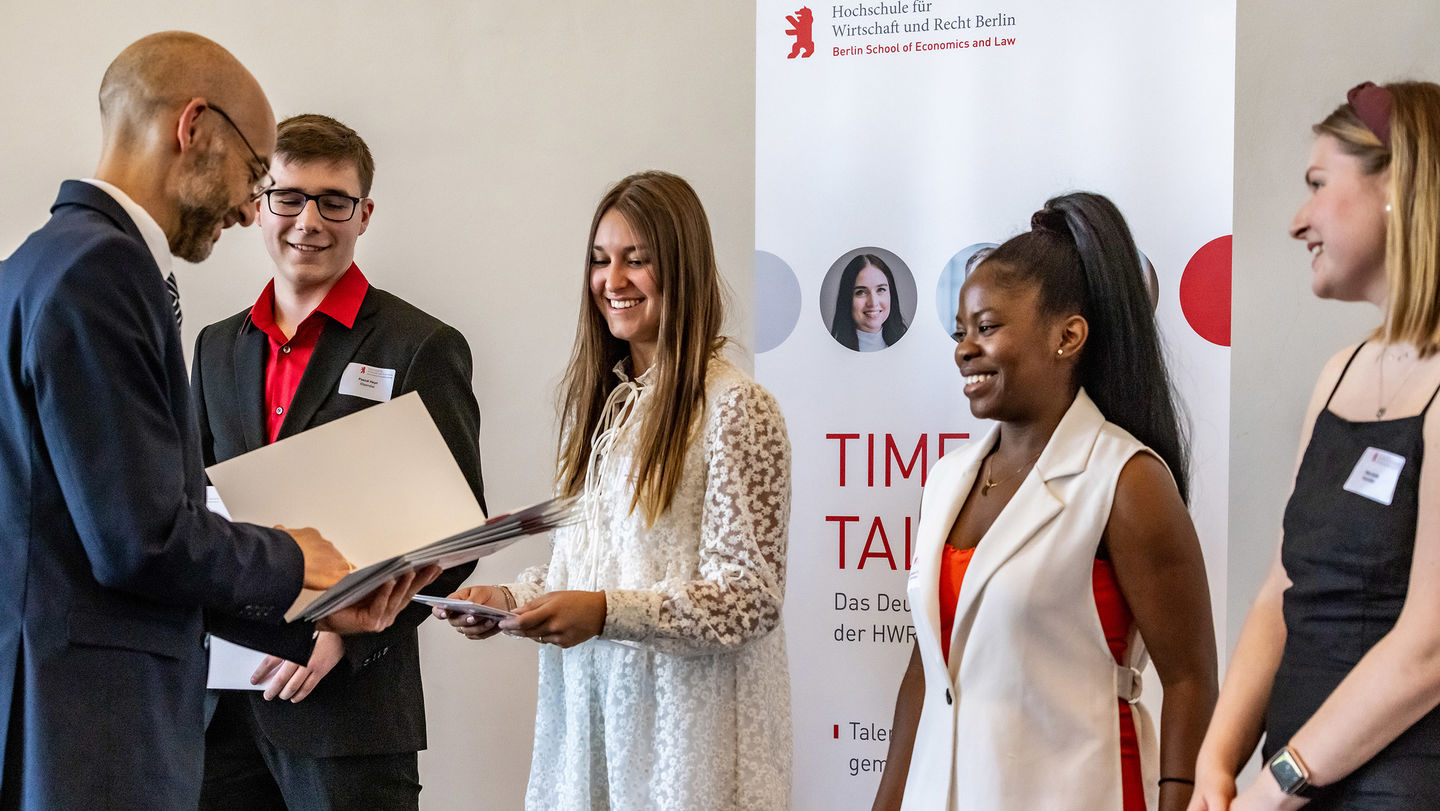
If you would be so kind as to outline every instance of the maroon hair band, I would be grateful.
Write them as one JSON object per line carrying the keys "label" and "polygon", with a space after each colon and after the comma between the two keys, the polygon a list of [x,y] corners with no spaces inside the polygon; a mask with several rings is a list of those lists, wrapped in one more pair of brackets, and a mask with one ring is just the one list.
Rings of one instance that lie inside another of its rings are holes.
{"label": "maroon hair band", "polygon": [[1390,121],[1394,103],[1391,93],[1386,89],[1366,80],[1347,92],[1347,101],[1365,126],[1373,133],[1386,148],[1390,149]]}

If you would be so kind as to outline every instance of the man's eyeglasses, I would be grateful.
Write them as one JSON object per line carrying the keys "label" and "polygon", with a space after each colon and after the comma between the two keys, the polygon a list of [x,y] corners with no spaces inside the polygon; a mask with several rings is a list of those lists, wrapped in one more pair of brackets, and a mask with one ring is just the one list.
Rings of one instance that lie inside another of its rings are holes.
{"label": "man's eyeglasses", "polygon": [[255,165],[258,169],[258,173],[252,183],[249,200],[254,201],[275,185],[275,181],[270,175],[269,163],[258,155],[239,128],[223,109],[213,103],[208,106],[223,118],[240,138],[251,155]]}
{"label": "man's eyeglasses", "polygon": [[315,202],[317,211],[323,219],[334,222],[345,222],[352,219],[359,202],[363,199],[335,193],[312,195],[294,190],[270,189],[263,192],[269,209],[274,215],[289,217],[300,215],[311,200]]}

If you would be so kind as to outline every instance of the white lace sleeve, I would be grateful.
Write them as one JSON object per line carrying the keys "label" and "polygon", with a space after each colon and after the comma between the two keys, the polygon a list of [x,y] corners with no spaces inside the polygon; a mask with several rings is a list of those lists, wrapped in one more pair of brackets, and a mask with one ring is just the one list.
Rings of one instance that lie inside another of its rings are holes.
{"label": "white lace sleeve", "polygon": [[790,503],[790,446],[784,420],[772,395],[749,381],[723,392],[711,406],[703,438],[707,471],[698,538],[699,545],[699,579],[662,581],[649,590],[607,589],[607,616],[603,637],[639,641],[662,652],[699,655],[734,649],[767,634],[781,622]]}
{"label": "white lace sleeve", "polygon": [[[505,588],[509,589],[517,607],[524,605],[550,590],[548,586],[550,562],[529,566],[520,572],[516,577],[514,582],[503,584]],[[555,534],[552,530],[547,536],[549,549],[553,552],[555,541]],[[561,494],[556,492],[556,497]]]}
{"label": "white lace sleeve", "polygon": [[505,585],[510,591],[516,602],[517,606],[524,605],[545,593],[549,564],[535,565],[524,570],[517,576],[516,581]]}

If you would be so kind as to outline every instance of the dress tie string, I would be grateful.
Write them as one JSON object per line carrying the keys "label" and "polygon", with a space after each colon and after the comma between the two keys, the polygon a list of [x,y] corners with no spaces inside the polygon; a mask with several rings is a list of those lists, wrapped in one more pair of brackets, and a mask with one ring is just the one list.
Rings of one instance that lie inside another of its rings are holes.
{"label": "dress tie string", "polygon": [[586,540],[589,547],[588,570],[583,582],[587,588],[594,588],[598,582],[601,528],[601,507],[602,483],[614,474],[615,461],[612,451],[636,406],[643,391],[634,381],[624,380],[611,392],[602,408],[601,418],[593,431],[583,491],[581,496]]}

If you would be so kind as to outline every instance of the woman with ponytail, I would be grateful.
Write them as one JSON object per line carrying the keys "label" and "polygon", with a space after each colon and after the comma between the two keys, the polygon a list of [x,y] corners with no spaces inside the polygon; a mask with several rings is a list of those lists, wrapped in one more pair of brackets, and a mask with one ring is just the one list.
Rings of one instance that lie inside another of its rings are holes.
{"label": "woman with ponytail", "polygon": [[648,171],[622,179],[599,202],[590,227],[577,338],[561,392],[562,433],[558,450],[557,491],[581,499],[584,521],[557,530],[550,563],[524,571],[513,584],[465,588],[453,596],[516,612],[497,625],[455,612],[448,618],[466,637],[485,638],[500,630],[540,642],[539,685],[532,766],[525,804],[528,809],[655,809],[659,811],[783,811],[789,807],[791,736],[786,648],[781,624],[790,500],[790,447],[784,420],[773,397],[722,357],[720,282],[706,214],[692,186],[674,174]]}
{"label": "woman with ponytail", "polygon": [[[892,739],[875,809],[1183,809],[1189,799],[1195,756],[1216,695],[1216,658],[1208,588],[1200,548],[1186,508],[1189,457],[1135,246],[1120,212],[1103,196],[1078,192],[1050,200],[1032,219],[1032,230],[1002,244],[979,265],[960,289],[955,358],[973,416],[996,421],[984,436],[949,454],[929,473],[908,589],[917,641],[897,696]],[[1153,660],[1164,691],[1160,741],[1140,698],[1146,658]]]}
{"label": "woman with ponytail", "polygon": [[[1318,124],[1304,177],[1308,193],[1289,229],[1311,254],[1311,289],[1319,298],[1368,302],[1378,307],[1383,320],[1365,341],[1337,352],[1320,373],[1304,422],[1298,467],[1284,516],[1281,546],[1241,632],[1198,763],[1194,811],[1307,808],[1383,810],[1440,808],[1440,468],[1440,407],[1433,407],[1440,388],[1440,85],[1404,81],[1380,87],[1367,82],[1351,90],[1346,101]],[[1236,778],[1264,733],[1265,768],[1238,798]]]}

